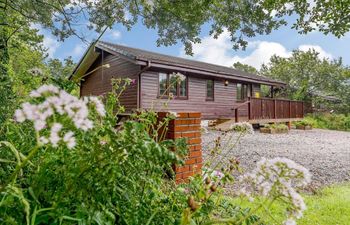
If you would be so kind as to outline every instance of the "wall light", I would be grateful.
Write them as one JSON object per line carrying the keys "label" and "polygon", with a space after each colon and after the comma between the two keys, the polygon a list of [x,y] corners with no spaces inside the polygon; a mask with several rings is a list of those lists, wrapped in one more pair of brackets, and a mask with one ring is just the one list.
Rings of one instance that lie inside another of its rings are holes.
{"label": "wall light", "polygon": [[228,86],[229,82],[228,80],[225,80],[224,83],[225,86]]}

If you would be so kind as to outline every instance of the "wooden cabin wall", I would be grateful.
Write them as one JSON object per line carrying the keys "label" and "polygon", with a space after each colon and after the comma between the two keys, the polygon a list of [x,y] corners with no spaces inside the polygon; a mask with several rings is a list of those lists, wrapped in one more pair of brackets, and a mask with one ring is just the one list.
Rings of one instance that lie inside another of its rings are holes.
{"label": "wooden cabin wall", "polygon": [[[227,87],[222,80],[215,80],[214,89],[214,101],[206,101],[206,79],[190,76],[188,76],[188,100],[176,99],[169,101],[167,106],[163,105],[168,101],[165,99],[158,99],[158,72],[147,71],[141,74],[141,107],[147,109],[153,108],[158,111],[166,111],[168,110],[177,112],[186,111],[191,111],[202,112],[202,119],[232,118],[234,118],[234,110],[231,109],[243,102],[236,102],[236,83],[230,81]],[[248,106],[245,106],[239,109],[239,117],[247,117],[248,110]]]}
{"label": "wooden cabin wall", "polygon": [[[81,96],[96,95],[94,96],[104,95],[112,90],[111,82],[111,78],[125,78],[136,79],[136,82],[138,77],[137,74],[140,70],[140,66],[134,64],[126,60],[116,56],[110,55],[104,56],[103,64],[110,64],[110,68],[101,68],[84,78],[81,83],[81,88],[80,92]],[[137,108],[137,83],[135,83],[127,87],[119,99],[121,104],[125,107],[126,111],[129,112]],[[101,65],[101,56],[91,67],[88,71],[92,71],[95,68]]]}

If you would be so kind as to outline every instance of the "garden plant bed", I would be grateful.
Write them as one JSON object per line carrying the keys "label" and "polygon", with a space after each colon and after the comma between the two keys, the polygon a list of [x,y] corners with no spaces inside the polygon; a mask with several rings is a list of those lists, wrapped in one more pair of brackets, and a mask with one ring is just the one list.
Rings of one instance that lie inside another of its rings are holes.
{"label": "garden plant bed", "polygon": [[276,134],[283,134],[288,133],[288,130],[286,129],[281,129],[269,128],[264,127],[260,128],[260,133]]}
{"label": "garden plant bed", "polygon": [[312,126],[308,125],[296,125],[296,129],[303,130],[312,130]]}

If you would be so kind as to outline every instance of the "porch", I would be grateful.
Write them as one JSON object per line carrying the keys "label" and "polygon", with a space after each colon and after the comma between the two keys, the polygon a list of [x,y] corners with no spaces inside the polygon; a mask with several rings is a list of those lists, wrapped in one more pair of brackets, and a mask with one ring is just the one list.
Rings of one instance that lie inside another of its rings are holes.
{"label": "porch", "polygon": [[[235,122],[247,121],[253,124],[267,123],[288,122],[296,121],[301,120],[304,116],[304,102],[284,99],[264,98],[257,98],[251,97],[246,101],[232,109],[235,111]],[[245,115],[241,115],[243,111],[245,111]]]}

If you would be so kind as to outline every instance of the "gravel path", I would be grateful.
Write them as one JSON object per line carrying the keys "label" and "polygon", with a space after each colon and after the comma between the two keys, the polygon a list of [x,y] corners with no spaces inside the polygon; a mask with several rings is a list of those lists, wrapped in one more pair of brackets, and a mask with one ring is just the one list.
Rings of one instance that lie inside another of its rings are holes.
{"label": "gravel path", "polygon": [[[262,157],[268,158],[281,157],[285,157],[293,160],[309,169],[312,174],[312,185],[316,187],[350,180],[350,132],[333,131],[327,130],[315,129],[308,131],[296,130],[292,129],[288,134],[264,134],[257,132],[244,136],[233,150],[227,151],[228,147],[237,139],[237,134],[230,133],[228,136],[234,135],[230,142],[228,137],[222,139],[222,145],[224,150],[221,154],[224,156],[222,160],[227,160],[230,158],[235,157],[239,159],[241,166],[245,171],[253,169],[256,163]],[[202,136],[204,158],[208,159],[209,150],[214,146],[215,139],[222,133],[218,131],[210,131]]]}

